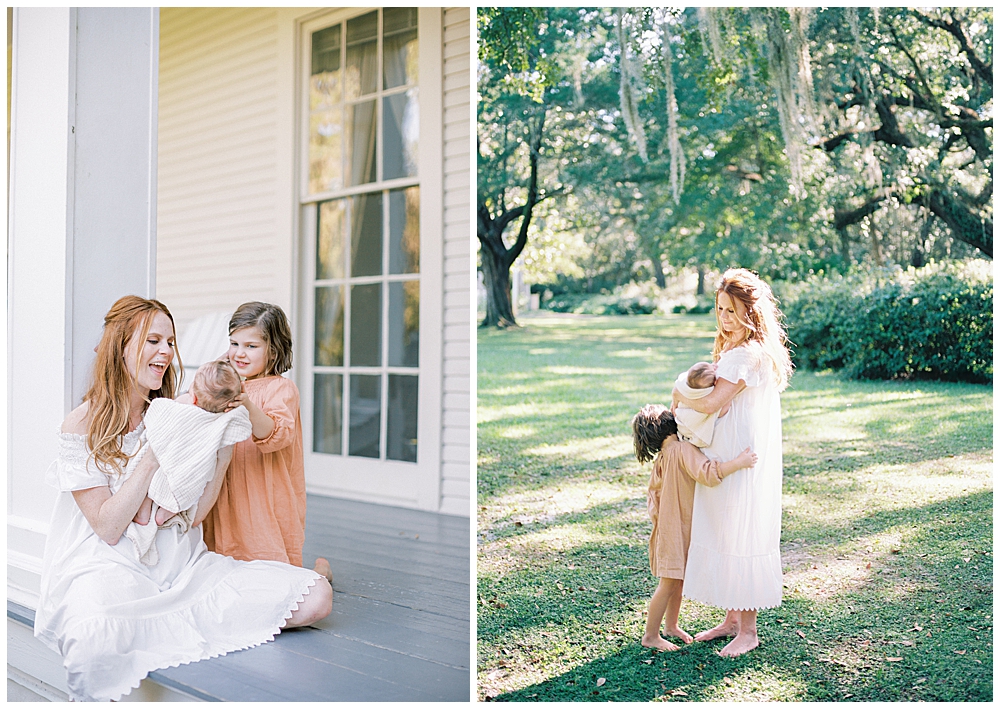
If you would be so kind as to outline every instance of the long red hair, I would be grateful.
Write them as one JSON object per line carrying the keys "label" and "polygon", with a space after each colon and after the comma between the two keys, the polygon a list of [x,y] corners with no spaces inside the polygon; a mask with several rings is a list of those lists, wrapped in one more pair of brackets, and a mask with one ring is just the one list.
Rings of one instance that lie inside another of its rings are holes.
{"label": "long red hair", "polygon": [[[713,361],[718,361],[722,352],[747,342],[758,342],[770,362],[779,391],[783,391],[787,386],[793,370],[787,345],[788,340],[781,320],[782,316],[770,287],[757,275],[746,269],[727,269],[716,291],[716,308],[717,330],[713,350]],[[734,303],[740,302],[746,311],[743,317],[736,315],[745,329],[741,340],[737,341],[726,334],[718,323],[718,296],[725,292]]]}
{"label": "long red hair", "polygon": [[[126,348],[135,336],[140,344],[146,340],[154,314],[158,311],[168,316],[173,327],[174,322],[171,313],[161,301],[128,295],[115,302],[105,317],[102,337],[97,347],[90,387],[84,397],[89,404],[87,434],[87,445],[98,468],[105,472],[121,474],[130,457],[122,451],[120,438],[129,430],[131,393],[137,385],[125,362]],[[161,397],[174,398],[179,382],[180,355],[175,348],[175,358],[164,375],[160,389],[149,392],[149,400]],[[135,369],[138,370],[142,349],[141,344],[136,351]]]}

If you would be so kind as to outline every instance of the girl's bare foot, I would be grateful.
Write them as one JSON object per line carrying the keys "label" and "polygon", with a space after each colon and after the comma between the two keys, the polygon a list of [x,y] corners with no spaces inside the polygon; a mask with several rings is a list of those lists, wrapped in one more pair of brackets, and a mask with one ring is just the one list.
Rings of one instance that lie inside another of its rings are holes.
{"label": "girl's bare foot", "polygon": [[648,637],[644,634],[641,640],[641,646],[662,651],[675,651],[679,649],[677,646],[669,642],[657,634],[655,637]]}
{"label": "girl's bare foot", "polygon": [[332,584],[333,578],[332,570],[327,560],[322,557],[318,557],[314,566],[314,571],[323,576]]}
{"label": "girl's bare foot", "polygon": [[669,636],[677,638],[686,644],[689,644],[693,642],[692,636],[678,626],[668,627],[664,629],[665,633]]}
{"label": "girl's bare foot", "polygon": [[694,640],[700,642],[712,640],[721,637],[729,637],[737,635],[739,630],[739,624],[727,619],[712,629],[698,633],[694,636]]}
{"label": "girl's bare foot", "polygon": [[745,633],[739,634],[719,652],[720,656],[725,657],[737,657],[758,647],[759,643],[756,633]]}

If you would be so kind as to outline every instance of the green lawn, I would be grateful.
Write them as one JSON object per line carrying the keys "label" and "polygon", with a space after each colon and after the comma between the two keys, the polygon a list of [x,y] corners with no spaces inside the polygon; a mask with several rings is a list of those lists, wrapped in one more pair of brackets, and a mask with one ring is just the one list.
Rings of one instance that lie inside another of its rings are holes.
{"label": "green lawn", "polygon": [[[549,315],[523,320],[523,330],[478,333],[478,698],[497,700],[821,701],[992,700],[992,387],[925,382],[852,382],[829,373],[798,372],[782,397],[785,462],[782,537],[785,590],[782,607],[759,614],[760,648],[739,659],[723,659],[716,654],[725,641],[690,645],[675,653],[657,654],[640,646],[645,608],[656,582],[648,571],[645,491],[650,470],[633,459],[628,419],[645,402],[668,402],[673,379],[693,362],[710,358],[713,316],[574,317]],[[706,629],[723,617],[721,610],[685,600],[680,624],[691,633]]]}

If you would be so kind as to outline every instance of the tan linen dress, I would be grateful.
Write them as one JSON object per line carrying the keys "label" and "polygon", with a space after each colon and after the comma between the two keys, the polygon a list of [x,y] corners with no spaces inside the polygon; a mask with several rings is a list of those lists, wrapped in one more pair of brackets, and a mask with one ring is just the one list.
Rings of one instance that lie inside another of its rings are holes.
{"label": "tan linen dress", "polygon": [[649,545],[649,559],[652,574],[659,578],[683,579],[686,565],[691,534],[692,512],[696,482],[711,487],[718,485],[723,479],[718,462],[710,460],[697,447],[672,435],[665,439],[654,462],[648,490],[648,511],[653,524]]}
{"label": "tan linen dress", "polygon": [[275,421],[275,428],[266,439],[250,438],[235,445],[232,459],[215,506],[204,522],[204,538],[209,550],[241,560],[272,560],[302,566],[306,506],[302,434],[299,408],[299,391],[292,381],[280,375],[245,381],[245,390],[250,400]]}

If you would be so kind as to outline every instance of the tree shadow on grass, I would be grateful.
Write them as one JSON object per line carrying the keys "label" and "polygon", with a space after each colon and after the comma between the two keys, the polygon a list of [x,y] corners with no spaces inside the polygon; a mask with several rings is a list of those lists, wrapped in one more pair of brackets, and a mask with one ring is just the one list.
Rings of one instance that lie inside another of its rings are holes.
{"label": "tree shadow on grass", "polygon": [[[490,582],[488,592],[502,594],[509,607],[480,620],[480,643],[496,643],[512,631],[522,638],[541,628],[567,628],[569,637],[600,646],[600,654],[545,681],[495,697],[502,701],[594,701],[617,700],[646,701],[667,695],[673,700],[770,699],[774,700],[991,701],[992,695],[992,560],[986,549],[990,549],[992,492],[980,492],[915,508],[872,513],[847,526],[830,526],[827,533],[841,540],[901,527],[906,531],[900,555],[883,553],[859,581],[820,601],[787,591],[782,608],[761,612],[761,648],[733,661],[714,654],[725,641],[689,646],[676,653],[655,654],[637,644],[642,622],[632,612],[636,600],[644,603],[653,587],[646,573],[620,574],[645,556],[634,546],[588,544],[559,555],[558,566],[524,570]],[[682,625],[694,615],[708,627],[704,605],[684,603]],[[622,628],[609,644],[599,639],[616,627]],[[601,627],[585,639],[583,628]],[[532,589],[522,596],[503,590]],[[582,597],[566,590],[584,588]],[[532,610],[532,600],[545,599]]]}

